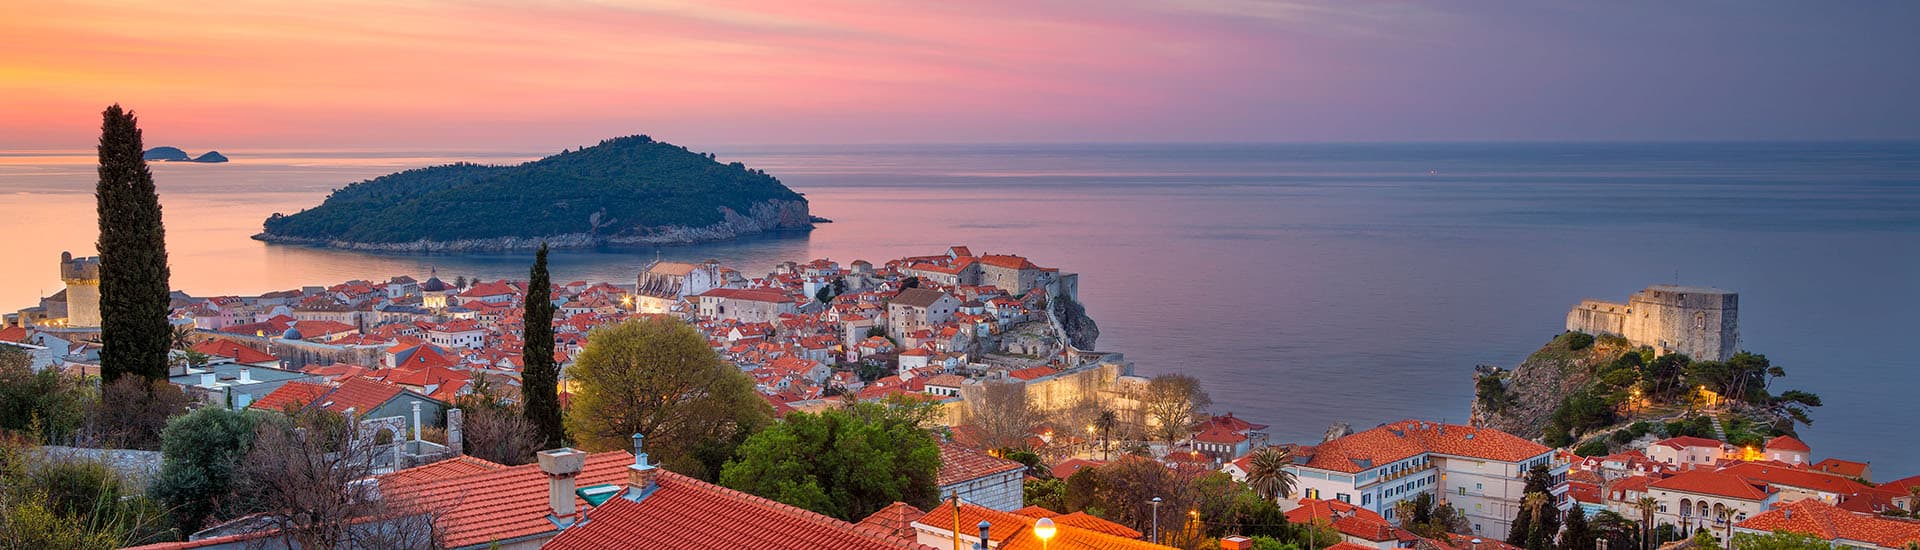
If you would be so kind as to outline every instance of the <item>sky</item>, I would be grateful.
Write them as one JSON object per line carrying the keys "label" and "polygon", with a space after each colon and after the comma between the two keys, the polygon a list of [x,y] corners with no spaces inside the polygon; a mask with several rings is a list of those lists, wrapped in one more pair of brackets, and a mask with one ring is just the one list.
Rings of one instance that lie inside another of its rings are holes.
{"label": "sky", "polygon": [[292,148],[541,151],[639,132],[683,144],[938,143],[1108,141],[1112,142],[1881,139],[1920,138],[1920,2],[1660,2],[1169,0],[859,0],[345,1],[301,2],[8,2],[0,19],[0,150],[73,150],[92,146],[103,106],[117,101],[141,115],[148,142],[194,150]]}

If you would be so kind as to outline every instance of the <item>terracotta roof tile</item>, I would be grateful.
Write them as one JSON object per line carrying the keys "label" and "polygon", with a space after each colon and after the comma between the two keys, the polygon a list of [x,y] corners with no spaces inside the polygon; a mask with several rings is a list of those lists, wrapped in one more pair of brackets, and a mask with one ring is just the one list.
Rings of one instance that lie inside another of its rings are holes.
{"label": "terracotta roof tile", "polygon": [[1782,450],[1787,451],[1810,452],[1811,448],[1805,443],[1791,436],[1785,435],[1780,435],[1765,442],[1764,448],[1768,450]]}
{"label": "terracotta roof tile", "polygon": [[1845,540],[1865,542],[1887,548],[1899,548],[1913,542],[1920,542],[1920,523],[1842,510],[1816,499],[1808,498],[1782,505],[1738,523],[1736,527],[1764,532],[1783,531],[1811,535],[1828,541]]}
{"label": "terracotta roof tile", "polygon": [[271,392],[252,402],[248,407],[252,409],[271,411],[281,411],[290,406],[301,407],[314,403],[316,399],[333,390],[330,386],[312,383],[296,381],[290,381],[280,386]]}
{"label": "terracotta roof tile", "polygon": [[[382,491],[389,498],[402,498],[440,511],[435,523],[444,533],[446,546],[453,547],[486,544],[493,541],[503,541],[557,531],[556,526],[546,517],[551,513],[547,500],[548,480],[537,464],[528,464],[458,476],[448,476],[436,481],[397,484],[394,491]],[[576,487],[625,482],[627,468],[633,461],[632,455],[624,451],[589,454],[580,474],[575,478]],[[576,501],[584,509],[585,501]]]}
{"label": "terracotta roof tile", "polygon": [[1653,489],[1662,489],[1756,501],[1764,500],[1768,495],[1767,491],[1742,477],[1727,473],[1703,470],[1690,470],[1671,477],[1652,482],[1648,486]]}
{"label": "terracotta roof tile", "polygon": [[1518,462],[1552,451],[1545,446],[1495,429],[1454,425],[1408,420],[1377,427],[1324,443],[1313,448],[1305,466],[1318,469],[1355,473],[1424,453],[1431,453],[1512,462]]}
{"label": "terracotta roof tile", "polygon": [[756,550],[897,549],[919,550],[927,548],[877,526],[860,526],[763,498],[728,489],[662,470],[655,475],[655,488],[636,501],[623,496],[613,498],[587,514],[586,520],[549,541],[543,548],[559,550],[617,548],[682,549],[735,548]]}
{"label": "terracotta roof tile", "polygon": [[965,447],[954,442],[939,442],[941,465],[937,477],[937,485],[942,487],[970,480],[1024,468],[1021,463],[991,456]]}
{"label": "terracotta roof tile", "polygon": [[896,502],[861,520],[855,525],[891,534],[897,538],[904,540],[913,540],[917,537],[911,524],[926,513],[904,502]]}

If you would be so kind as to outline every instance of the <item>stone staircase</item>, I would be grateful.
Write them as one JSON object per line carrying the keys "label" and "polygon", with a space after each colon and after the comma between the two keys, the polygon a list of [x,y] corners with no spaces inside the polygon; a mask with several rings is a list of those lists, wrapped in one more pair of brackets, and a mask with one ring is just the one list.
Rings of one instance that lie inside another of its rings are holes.
{"label": "stone staircase", "polygon": [[1720,418],[1716,415],[1708,414],[1717,439],[1721,441],[1726,441],[1727,437],[1726,432]]}

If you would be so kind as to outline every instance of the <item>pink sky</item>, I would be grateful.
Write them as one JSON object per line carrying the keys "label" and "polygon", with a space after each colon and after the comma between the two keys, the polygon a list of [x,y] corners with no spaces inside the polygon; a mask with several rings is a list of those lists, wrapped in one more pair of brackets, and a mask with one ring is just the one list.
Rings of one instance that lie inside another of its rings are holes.
{"label": "pink sky", "polygon": [[[1661,137],[1663,132],[1741,124],[1732,130],[1873,136],[1912,120],[1912,109],[1893,119],[1849,109],[1865,127],[1754,127],[1753,114],[1779,111],[1761,103],[1700,111],[1683,101],[1747,85],[1746,72],[1794,71],[1791,57],[1772,67],[1729,66],[1711,47],[1657,52],[1628,48],[1607,58],[1580,57],[1626,30],[1680,36],[1697,31],[1648,25],[1643,13],[1587,13],[1559,8],[1443,13],[1425,3],[1216,0],[719,1],[481,2],[430,0],[200,3],[26,2],[9,5],[0,31],[0,149],[73,149],[91,145],[102,106],[117,101],[141,113],[150,143],[187,148],[382,147],[543,150],[637,132],[690,144],[1031,141],[1191,141]],[[1593,82],[1650,77],[1649,71],[1681,89],[1648,97],[1595,88]],[[1735,40],[1779,38],[1791,14],[1739,24]],[[1876,87],[1890,95],[1913,90],[1912,78]],[[1667,69],[1640,67],[1639,57],[1669,59]],[[1620,114],[1643,111],[1650,122],[1637,126]],[[1807,120],[1833,120],[1832,113],[1813,112]]]}

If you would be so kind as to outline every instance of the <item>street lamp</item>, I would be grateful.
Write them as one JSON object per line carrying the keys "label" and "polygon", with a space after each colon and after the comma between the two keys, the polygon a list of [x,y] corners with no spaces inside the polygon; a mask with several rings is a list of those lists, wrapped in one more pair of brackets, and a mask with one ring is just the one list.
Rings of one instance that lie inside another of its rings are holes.
{"label": "street lamp", "polygon": [[1043,546],[1043,550],[1048,546],[1050,539],[1054,537],[1056,533],[1056,528],[1054,522],[1049,518],[1041,518],[1036,524],[1034,528],[1034,533],[1041,541]]}
{"label": "street lamp", "polygon": [[1158,508],[1162,501],[1162,497],[1155,497],[1150,500],[1152,507],[1152,532],[1153,542],[1156,544],[1160,543],[1160,538],[1158,528]]}

